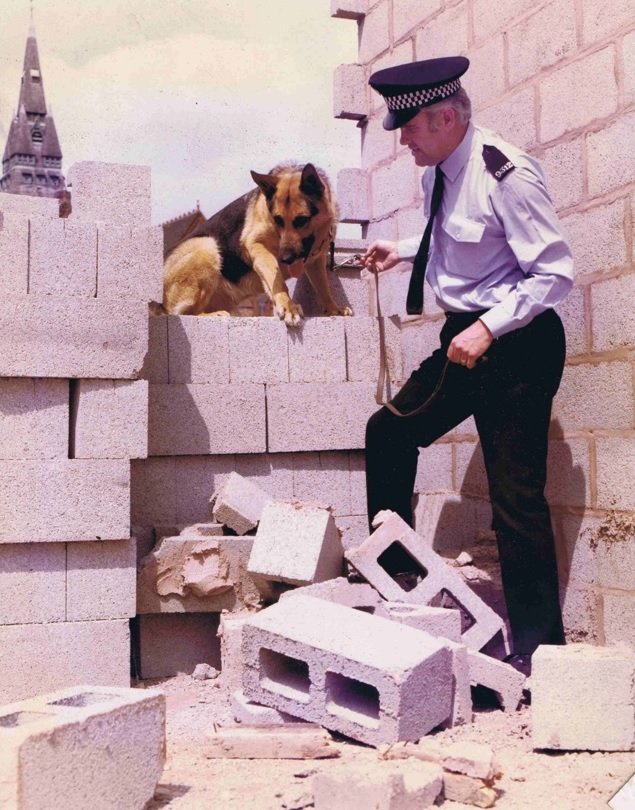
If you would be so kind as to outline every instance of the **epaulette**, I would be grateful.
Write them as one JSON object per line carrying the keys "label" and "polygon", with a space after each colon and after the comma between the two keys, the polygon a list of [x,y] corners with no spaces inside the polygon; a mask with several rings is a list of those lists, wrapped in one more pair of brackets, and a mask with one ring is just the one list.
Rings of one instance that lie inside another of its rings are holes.
{"label": "epaulette", "polygon": [[516,167],[499,149],[494,146],[488,145],[484,145],[482,154],[487,169],[494,177],[497,181],[501,181],[509,172],[513,171]]}

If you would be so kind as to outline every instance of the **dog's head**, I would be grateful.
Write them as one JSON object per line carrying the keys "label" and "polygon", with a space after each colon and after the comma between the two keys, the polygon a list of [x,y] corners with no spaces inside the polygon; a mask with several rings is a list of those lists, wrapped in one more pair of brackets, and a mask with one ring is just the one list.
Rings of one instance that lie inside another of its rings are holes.
{"label": "dog's head", "polygon": [[302,167],[289,168],[283,165],[273,170],[270,174],[264,175],[252,171],[251,175],[265,197],[268,210],[279,240],[278,259],[281,264],[290,265],[320,251],[327,240],[333,217],[325,183],[313,164],[309,163]]}

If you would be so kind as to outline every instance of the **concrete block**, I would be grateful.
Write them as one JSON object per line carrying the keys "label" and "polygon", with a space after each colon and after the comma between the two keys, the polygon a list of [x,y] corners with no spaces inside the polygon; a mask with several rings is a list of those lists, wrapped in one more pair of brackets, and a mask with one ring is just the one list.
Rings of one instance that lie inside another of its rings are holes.
{"label": "concrete block", "polygon": [[11,654],[0,656],[0,704],[26,699],[42,693],[76,685],[129,687],[130,683],[130,638],[128,620],[117,619],[108,621],[62,622],[39,624],[20,624],[0,626],[0,650],[11,650]]}
{"label": "concrete block", "polygon": [[[332,297],[338,306],[347,306],[351,308],[354,314],[368,314],[368,290],[364,274],[360,268],[343,269],[327,273],[327,277]],[[307,277],[304,275],[296,280],[290,280],[287,284],[292,300],[302,306],[305,317],[325,317],[317,302],[315,294]],[[335,254],[335,263],[337,264],[339,254]]]}
{"label": "concrete block", "polygon": [[131,538],[126,540],[69,543],[67,549],[66,608],[66,620],[72,621],[129,618],[136,615],[136,554],[135,543]]}
{"label": "concrete block", "polygon": [[29,196],[24,196],[11,193],[0,192],[0,211],[7,214],[30,215],[52,219],[59,219],[59,200],[53,198],[49,198]]}
{"label": "concrete block", "polygon": [[275,498],[287,499],[293,497],[294,460],[294,456],[290,454],[237,454],[234,458],[234,469],[236,473],[245,477],[262,488]]}
{"label": "concrete block", "polygon": [[566,0],[555,0],[507,30],[508,51],[509,79],[512,86],[536,75],[542,70],[573,54],[577,49],[576,21],[575,8]]}
{"label": "concrete block", "polygon": [[298,328],[288,331],[289,379],[291,383],[334,382],[339,383],[346,380],[346,364],[344,319],[340,317],[322,317],[318,318],[305,319]]}
{"label": "concrete block", "polygon": [[418,188],[416,167],[413,162],[411,154],[401,154],[390,163],[374,170],[371,175],[371,185],[372,215],[373,219],[378,219],[398,210],[415,202]]}
{"label": "concrete block", "polygon": [[64,543],[28,544],[4,545],[0,547],[0,625],[42,623],[64,621],[66,612],[66,547]]}
{"label": "concrete block", "polygon": [[68,219],[49,220],[36,218],[30,222],[29,261],[29,293],[41,295],[54,295],[91,297],[97,294],[97,229],[95,223],[79,222]]}
{"label": "concrete block", "polygon": [[1,210],[3,193],[0,197],[0,289],[3,294],[16,295],[26,295],[28,291],[29,232],[29,220],[25,215],[10,213],[6,213]]}
{"label": "concrete block", "polygon": [[456,488],[461,494],[482,497],[488,497],[489,491],[486,471],[480,443],[461,442],[456,445]]}
{"label": "concrete block", "polygon": [[581,137],[570,141],[555,144],[541,155],[541,163],[547,178],[550,195],[557,210],[575,205],[582,200],[584,185],[583,163],[584,141]]}
{"label": "concrete block", "polygon": [[608,13],[591,0],[583,0],[582,6],[583,20],[583,41],[585,45],[595,42],[618,30],[623,26],[632,24],[632,15],[629,14],[628,9],[620,5],[610,6],[610,13]]}
{"label": "concrete block", "polygon": [[587,135],[586,142],[587,149],[589,193],[591,197],[598,196],[631,183],[635,180],[635,167],[629,159],[631,152],[631,138],[635,121],[635,112],[630,112],[621,116],[616,122],[602,129]]}
{"label": "concrete block", "polygon": [[268,434],[268,449],[271,453],[319,450],[360,449],[364,447],[364,433],[367,420],[377,408],[374,383],[352,382],[342,382],[329,384],[328,393],[323,383],[295,383],[267,386]]}
{"label": "concrete block", "polygon": [[585,287],[574,287],[562,303],[558,305],[557,311],[563,323],[567,342],[567,352],[569,357],[589,352],[589,342],[587,336],[585,309]]}
{"label": "concrete block", "polygon": [[[417,30],[415,40],[415,52],[417,60],[446,56],[447,53],[464,54],[468,51],[468,10],[462,3],[455,6],[447,7]],[[440,5],[437,0],[432,0],[432,4]],[[414,0],[405,0],[412,6]],[[408,25],[407,18],[403,25]]]}
{"label": "concrete block", "polygon": [[97,283],[97,293],[98,297],[136,299],[161,302],[163,294],[163,230],[160,226],[149,228],[137,228],[126,225],[109,225],[98,228]]}
{"label": "concrete block", "polygon": [[441,763],[444,769],[460,774],[489,781],[495,779],[500,769],[495,753],[490,746],[469,740],[463,740],[452,743],[442,750]]}
{"label": "concrete block", "polygon": [[350,481],[351,497],[351,515],[366,515],[367,508],[366,497],[365,456],[363,451],[349,451],[349,458]]}
{"label": "concrete block", "polygon": [[0,382],[0,458],[5,459],[29,459],[68,458],[69,412],[69,386],[67,380],[56,379],[4,378]]}
{"label": "concrete block", "polygon": [[351,514],[351,495],[348,453],[344,451],[332,451],[334,452],[304,453],[295,454],[293,458],[293,497],[298,500],[328,504],[334,515]]}
{"label": "concrete block", "polygon": [[446,607],[450,605],[461,612],[461,642],[472,650],[478,651],[500,631],[508,648],[507,630],[501,618],[470,589],[457,571],[449,567],[395,512],[380,513],[383,521],[372,535],[358,548],[345,553],[345,557],[380,593],[386,600],[427,605],[437,599],[445,602],[440,606]]}
{"label": "concrete block", "polygon": [[546,496],[551,505],[583,506],[590,503],[591,494],[590,489],[591,465],[589,443],[586,438],[576,439],[571,438],[567,440],[552,439],[549,444]]}
{"label": "concrete block", "polygon": [[415,530],[421,537],[426,538],[429,545],[440,553],[456,555],[462,550],[473,545],[481,531],[491,530],[492,514],[489,502],[483,499],[448,493],[432,494],[425,493],[418,495],[414,518]]}
{"label": "concrete block", "polygon": [[373,615],[378,615],[388,619],[393,618],[385,608],[387,604],[372,586],[365,583],[352,583],[342,576],[326,581],[294,589],[281,594],[280,601],[287,599],[292,599],[298,596],[309,596],[329,601],[355,609]]}
{"label": "concrete block", "polygon": [[176,523],[190,524],[209,520],[209,502],[210,494],[220,487],[223,482],[235,468],[234,455],[219,455],[217,456],[186,456],[175,459],[175,470],[174,474],[176,494]]}
{"label": "concrete block", "polygon": [[221,670],[220,678],[223,690],[228,693],[242,692],[243,684],[243,658],[242,651],[243,629],[246,623],[254,614],[246,610],[234,613],[223,612],[220,616],[218,631],[218,636],[220,640]]}
{"label": "concrete block", "polygon": [[[599,644],[602,632],[602,618],[605,624],[609,623],[608,595],[601,596],[596,589],[582,585],[578,586],[572,579],[566,586],[560,588],[560,599],[562,610],[563,621],[567,643],[578,642],[584,642],[592,644]],[[622,643],[626,640],[635,639],[635,633],[631,632],[629,627],[630,613],[620,617],[619,632],[614,626],[613,633],[606,636],[605,641],[610,644]],[[602,617],[602,608],[603,604],[605,611],[604,617]],[[631,606],[629,599],[629,611]]]}
{"label": "concrete block", "polygon": [[[271,317],[259,317],[255,318],[230,318],[227,325],[228,331],[229,380],[232,383],[272,383],[287,382],[289,378],[288,343],[287,327],[279,319]],[[201,318],[197,320],[217,320]]]}
{"label": "concrete block", "polygon": [[331,0],[330,12],[332,17],[344,19],[351,19],[358,20],[363,18],[366,13],[368,5],[368,0]]}
{"label": "concrete block", "polygon": [[622,50],[625,69],[624,73],[625,93],[625,100],[628,105],[635,100],[635,32],[631,32],[630,34],[626,35],[622,41]]}
{"label": "concrete block", "polygon": [[414,323],[402,329],[401,335],[402,339],[403,361],[404,365],[402,378],[407,379],[414,370],[439,347],[439,335],[442,323],[438,321],[428,321],[430,322]]}
{"label": "concrete block", "polygon": [[148,349],[140,376],[151,383],[162,384],[168,384],[169,380],[168,369],[168,317],[162,316],[153,316],[148,318]]}
{"label": "concrete block", "polygon": [[393,34],[395,41],[400,39],[418,26],[428,17],[440,11],[443,5],[441,0],[398,0],[394,0],[393,5]]}
{"label": "concrete block", "polygon": [[464,645],[455,643],[451,641],[446,642],[452,654],[452,709],[449,719],[445,721],[444,726],[450,728],[461,725],[471,724],[473,720],[473,711],[469,659],[469,651]]}
{"label": "concrete block", "polygon": [[141,561],[137,583],[137,613],[206,613],[227,610],[234,611],[258,605],[260,599],[256,584],[246,570],[253,543],[254,537],[201,537],[188,532],[175,537],[161,537],[153,551]]}
{"label": "concrete block", "polygon": [[[349,380],[362,382],[378,378],[380,357],[379,350],[379,330],[376,318],[358,316],[347,320],[345,325],[346,335],[347,368]],[[384,328],[386,352],[386,362],[390,378],[395,381],[403,378],[403,369],[401,343],[401,331],[395,320],[384,317]]]}
{"label": "concrete block", "polygon": [[382,108],[378,114],[366,120],[362,126],[361,164],[361,168],[365,170],[371,170],[379,163],[394,155],[396,141],[394,132],[384,130],[382,123],[386,111]]}
{"label": "concrete block", "polygon": [[340,171],[337,177],[337,197],[340,208],[340,222],[363,223],[370,219],[369,186],[369,179],[367,174],[363,169],[347,168]]}
{"label": "concrete block", "polygon": [[229,362],[228,319],[220,317],[177,316],[172,315],[167,317],[169,356],[168,355],[169,383],[174,384],[197,383],[229,384]]}
{"label": "concrete block", "polygon": [[485,39],[495,32],[507,28],[508,23],[527,11],[527,0],[509,0],[499,8],[494,7],[488,0],[475,0],[474,15],[474,33],[477,40]]}
{"label": "concrete block", "polygon": [[154,546],[159,535],[153,526],[133,526],[131,528],[131,538],[136,548],[136,554],[137,564],[151,551]]}
{"label": "concrete block", "polygon": [[270,501],[264,505],[247,570],[259,580],[288,583],[295,585],[305,585],[330,579],[339,575],[342,569],[343,552],[338,532],[331,513],[328,509],[316,505],[298,502]]}
{"label": "concrete block", "polygon": [[63,807],[67,810],[84,810],[89,807],[101,810],[137,810],[152,799],[165,762],[165,696],[149,690],[102,688],[96,690],[91,686],[79,686],[2,707],[0,714],[0,734],[3,756],[0,766],[0,804],[6,808],[41,810]]}
{"label": "concrete block", "polygon": [[492,807],[498,797],[496,791],[482,780],[461,774],[444,771],[443,776],[443,790],[445,799],[453,802],[485,808]]}
{"label": "concrete block", "polygon": [[333,80],[333,118],[359,120],[366,117],[368,110],[367,89],[364,66],[357,64],[343,64],[335,68]]}
{"label": "concrete block", "polygon": [[25,542],[47,542],[120,539],[129,535],[130,521],[130,479],[129,462],[122,460],[66,460],[21,461],[0,461],[0,543]]}
{"label": "concrete block", "polygon": [[535,93],[533,88],[520,90],[501,101],[495,103],[478,113],[479,124],[496,132],[502,137],[524,149],[528,149],[535,145],[538,140],[538,134],[535,115],[536,105]]}
{"label": "concrete block", "polygon": [[458,610],[432,607],[425,605],[408,604],[401,602],[389,602],[382,602],[386,618],[403,623],[429,633],[434,636],[440,637],[459,643],[461,639],[461,617]]}
{"label": "concrete block", "polygon": [[596,445],[597,504],[598,508],[611,510],[615,509],[631,511],[635,509],[635,479],[632,474],[635,464],[635,446],[631,437],[615,437],[597,438]]}
{"label": "concrete block", "polygon": [[242,690],[231,692],[230,699],[234,720],[238,723],[254,726],[280,726],[289,723],[297,723],[302,721],[288,714],[279,711],[270,707],[262,706],[246,698]]}
{"label": "concrete block", "polygon": [[217,728],[215,732],[207,736],[205,754],[207,758],[240,759],[305,759],[316,760],[326,758],[338,757],[341,753],[332,743],[327,731],[315,724],[300,723],[293,726],[279,728],[273,727],[261,728],[257,726],[232,726],[225,728]]}
{"label": "concrete block", "polygon": [[336,525],[340,533],[342,545],[345,550],[355,548],[361,544],[368,536],[368,520],[367,515],[335,516]]}
{"label": "concrete block", "polygon": [[[157,459],[135,460],[130,462],[131,523],[135,525],[146,526],[177,524],[177,503],[175,459],[171,458],[155,458]],[[203,501],[205,510],[206,499]],[[207,499],[210,494],[207,490]]]}
{"label": "concrete block", "polygon": [[389,8],[386,0],[381,0],[372,10],[366,13],[359,26],[359,45],[358,58],[360,63],[365,64],[373,60],[389,47]]}
{"label": "concrete block", "polygon": [[149,166],[86,161],[74,164],[69,169],[67,175],[67,185],[71,187],[73,212],[71,216],[74,220],[107,222],[115,225],[145,228],[150,227],[151,209],[151,172]]}
{"label": "concrete block", "polygon": [[[625,346],[631,346],[633,341],[632,337],[635,332],[635,313],[629,302],[635,297],[635,275],[629,274],[594,284],[591,289],[591,308],[592,342],[594,351],[609,351]],[[635,116],[632,123],[635,125]]]}
{"label": "concrete block", "polygon": [[[434,444],[428,447],[420,449],[414,490],[416,493],[454,491],[453,470],[453,443],[446,442]],[[457,449],[457,462],[458,454],[464,443],[454,445]],[[457,489],[460,488],[457,479]]]}
{"label": "concrete block", "polygon": [[[549,141],[589,123],[594,120],[605,117],[616,111],[618,103],[618,91],[615,70],[615,45],[610,46],[583,57],[545,77],[540,84],[540,129],[542,142]],[[576,104],[562,104],[563,92],[569,98],[576,98]]]}
{"label": "concrete block", "polygon": [[[575,260],[576,277],[586,274],[607,271],[625,266],[628,261],[628,249],[624,227],[625,217],[625,199],[620,199],[610,204],[599,206],[569,215],[561,220],[563,229]],[[592,235],[595,231],[603,233],[603,249],[598,246]]]}
{"label": "concrete block", "polygon": [[[532,656],[532,743],[535,749],[619,751],[632,751],[635,746],[635,721],[633,683],[635,668],[635,653],[626,647],[602,648],[584,644],[572,644],[565,646],[540,646]],[[584,712],[578,711],[582,705],[586,708]]]}
{"label": "concrete block", "polygon": [[497,100],[503,93],[505,89],[505,72],[504,68],[505,52],[502,34],[485,41],[481,46],[470,50],[470,58],[471,66],[476,66],[476,70],[466,77],[462,84],[469,94],[472,101],[473,110],[477,110]]}
{"label": "concrete block", "polygon": [[205,663],[220,670],[220,650],[216,634],[218,626],[219,613],[190,614],[146,614],[138,616],[139,677],[146,679],[171,677],[180,673],[191,674],[198,664]]}
{"label": "concrete block", "polygon": [[553,415],[566,435],[574,431],[595,430],[630,430],[633,424],[632,366],[627,361],[595,364],[582,364],[566,367],[562,379],[558,397],[555,398]]}
{"label": "concrete block", "polygon": [[313,779],[314,810],[364,810],[373,806],[385,810],[416,810],[434,806],[441,793],[443,784],[443,773],[441,768],[433,763],[400,761],[392,761],[369,764],[349,763],[317,773]]}
{"label": "concrete block", "polygon": [[[635,650],[635,596],[631,593],[622,593],[616,591],[611,593],[604,593],[601,599],[603,609],[601,613],[603,625],[602,627],[604,640],[607,645],[625,645]],[[595,603],[589,606],[596,609],[591,611],[591,615],[597,624],[598,615],[597,604],[599,600],[596,596]],[[596,639],[597,633],[593,634],[589,633],[585,640],[592,644]],[[591,601],[591,597],[596,595],[587,593],[587,603]],[[579,640],[584,640],[581,636]]]}
{"label": "concrete block", "polygon": [[4,349],[0,358],[0,377],[36,377],[126,379],[138,378],[147,350],[147,303],[121,301],[116,308],[98,299],[32,295],[25,296],[5,296],[0,337]]}
{"label": "concrete block", "polygon": [[417,740],[450,716],[452,696],[451,653],[443,642],[412,628],[320,599],[296,596],[261,611],[243,627],[244,693],[249,698],[373,745],[400,740]]}
{"label": "concrete block", "polygon": [[526,680],[525,676],[510,665],[484,654],[472,651],[468,651],[468,658],[471,684],[485,686],[496,694],[504,712],[515,712],[521,699]]}
{"label": "concrete block", "polygon": [[260,453],[266,450],[266,433],[265,390],[263,385],[250,384],[236,385],[189,384],[185,385],[152,385],[149,390],[148,443],[148,453],[153,456],[246,453]]}
{"label": "concrete block", "polygon": [[237,473],[231,473],[221,486],[212,496],[210,500],[210,506],[214,519],[219,523],[229,527],[241,536],[258,525],[265,504],[271,500],[271,496],[257,485]]}
{"label": "concrete block", "polygon": [[79,380],[78,385],[78,399],[75,424],[74,458],[136,458],[146,458],[148,445],[148,382],[144,380],[133,381],[123,380]]}

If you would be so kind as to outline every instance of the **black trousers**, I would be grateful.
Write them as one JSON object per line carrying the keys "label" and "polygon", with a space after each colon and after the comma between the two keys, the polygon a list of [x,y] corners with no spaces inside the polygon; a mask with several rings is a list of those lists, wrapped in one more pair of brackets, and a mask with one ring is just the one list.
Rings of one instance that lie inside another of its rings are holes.
{"label": "black trousers", "polygon": [[[483,451],[500,561],[502,579],[515,653],[532,653],[540,643],[564,644],[554,540],[549,509],[544,493],[551,403],[559,385],[565,361],[565,338],[561,322],[554,310],[547,310],[524,327],[497,338],[473,370],[450,362],[443,385],[423,414],[400,419],[384,407],[369,419],[366,432],[366,473],[369,522],[380,509],[392,509],[412,526],[412,499],[419,452],[473,414]],[[439,381],[450,341],[483,313],[448,313],[440,335],[440,347],[414,371],[392,402],[401,412],[408,412],[427,400]]]}

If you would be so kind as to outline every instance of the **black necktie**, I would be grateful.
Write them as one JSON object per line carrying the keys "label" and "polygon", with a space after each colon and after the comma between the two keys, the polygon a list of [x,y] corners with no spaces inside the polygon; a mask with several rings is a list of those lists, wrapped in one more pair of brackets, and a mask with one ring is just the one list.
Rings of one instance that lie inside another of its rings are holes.
{"label": "black necktie", "polygon": [[423,286],[429,251],[434,217],[437,213],[443,196],[444,178],[441,168],[437,165],[435,171],[435,181],[432,193],[429,218],[420,245],[413,263],[413,268],[408,290],[406,306],[407,314],[412,315],[421,314],[423,310]]}

